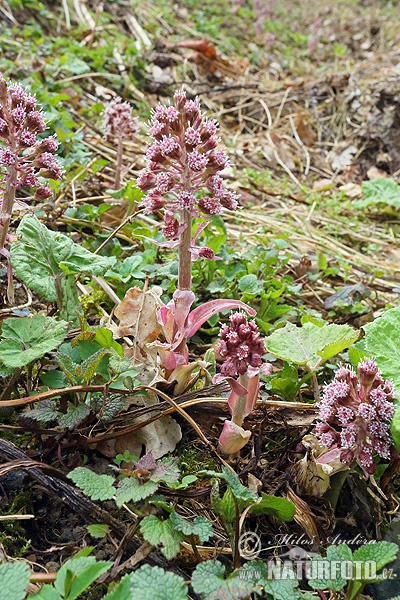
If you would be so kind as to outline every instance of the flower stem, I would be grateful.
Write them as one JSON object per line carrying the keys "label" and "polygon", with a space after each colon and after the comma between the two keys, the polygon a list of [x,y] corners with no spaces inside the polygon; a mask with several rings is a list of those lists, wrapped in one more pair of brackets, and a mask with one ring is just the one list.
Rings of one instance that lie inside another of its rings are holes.
{"label": "flower stem", "polygon": [[120,189],[121,185],[121,173],[122,169],[123,149],[123,141],[121,136],[118,136],[117,155],[116,162],[115,179],[115,183],[114,187],[116,190]]}
{"label": "flower stem", "polygon": [[17,179],[17,170],[15,166],[10,166],[8,169],[8,176],[5,182],[5,189],[0,208],[0,252],[2,251],[5,245],[7,235],[10,222],[15,198],[16,190],[15,184]]}
{"label": "flower stem", "polygon": [[191,239],[192,218],[190,214],[187,210],[183,210],[181,214],[181,222],[186,225],[184,230],[181,235],[180,241],[179,252],[178,283],[178,289],[183,290],[191,290],[192,280],[191,254],[189,250],[191,243]]}

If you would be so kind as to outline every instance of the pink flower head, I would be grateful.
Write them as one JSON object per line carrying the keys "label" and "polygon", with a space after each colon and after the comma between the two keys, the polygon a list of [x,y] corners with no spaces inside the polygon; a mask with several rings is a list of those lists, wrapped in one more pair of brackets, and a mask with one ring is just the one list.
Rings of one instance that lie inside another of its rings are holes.
{"label": "pink flower head", "polygon": [[[218,173],[228,165],[228,159],[224,150],[217,148],[219,140],[216,136],[218,126],[215,121],[208,120],[202,112],[198,100],[187,100],[185,90],[177,90],[174,95],[174,106],[158,104],[153,113],[149,132],[154,141],[146,152],[147,168],[138,175],[137,186],[145,192],[155,189],[164,196],[164,209],[174,213],[180,224],[186,210],[193,217],[218,215],[222,209],[236,210],[238,205],[235,194],[226,190],[223,180]],[[146,196],[141,204],[149,213],[149,203]],[[207,252],[202,252],[205,259],[212,255]]]}
{"label": "pink flower head", "polygon": [[132,106],[127,102],[123,101],[121,97],[117,96],[107,106],[104,111],[104,126],[106,130],[107,139],[117,138],[131,140],[135,139],[139,129],[139,119],[136,117],[132,117]]}
{"label": "pink flower head", "polygon": [[[29,94],[21,85],[7,83],[0,73],[0,178],[4,179],[6,188],[9,181],[14,190],[22,187],[33,188],[41,188],[35,197],[41,199],[44,194],[49,197],[49,189],[37,178],[52,179],[61,179],[63,171],[54,155],[58,147],[54,135],[44,139],[38,139],[38,135],[44,133],[46,126],[43,113],[37,105],[36,97]],[[0,193],[0,204],[4,193],[4,188]]]}
{"label": "pink flower head", "polygon": [[245,374],[250,366],[256,368],[261,366],[262,362],[262,357],[266,352],[264,341],[261,338],[256,324],[254,320],[248,322],[244,313],[238,312],[230,315],[230,325],[223,325],[220,332],[221,339],[218,345],[218,351],[225,360],[221,368],[221,374],[233,377]]}
{"label": "pink flower head", "polygon": [[328,447],[335,444],[342,449],[341,456],[341,461],[345,464],[349,465],[355,460],[363,471],[366,479],[375,473],[376,465],[373,459],[374,453],[385,459],[390,459],[390,449],[392,444],[390,432],[390,422],[394,414],[393,393],[393,387],[390,381],[384,381],[379,372],[376,362],[372,360],[364,360],[358,366],[358,375],[350,369],[343,367],[339,368],[333,381],[324,387],[323,393],[319,405],[319,415],[321,422],[316,425],[315,432],[322,445]]}

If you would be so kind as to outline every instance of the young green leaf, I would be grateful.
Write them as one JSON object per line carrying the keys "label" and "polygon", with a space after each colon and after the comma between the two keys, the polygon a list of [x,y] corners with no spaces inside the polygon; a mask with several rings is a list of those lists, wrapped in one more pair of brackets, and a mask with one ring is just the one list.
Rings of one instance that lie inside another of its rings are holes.
{"label": "young green leaf", "polygon": [[113,485],[115,481],[113,477],[108,475],[99,475],[85,467],[77,467],[67,475],[83,492],[93,500],[104,500],[111,499],[115,495],[116,491]]}
{"label": "young green leaf", "polygon": [[[142,600],[187,600],[188,596],[188,589],[183,579],[174,573],[166,571],[159,567],[152,567],[146,564],[141,567],[130,576],[131,588],[131,594],[130,598],[134,599],[139,598]],[[109,600],[124,600],[118,597]]]}
{"label": "young green leaf", "polygon": [[176,530],[171,520],[170,519],[162,520],[158,519],[155,515],[150,515],[143,519],[140,525],[140,530],[145,540],[155,546],[160,546],[163,553],[167,559],[173,559],[179,552],[180,544],[184,539],[184,534],[180,531]]}
{"label": "young green leaf", "polygon": [[119,482],[117,489],[115,492],[117,506],[120,507],[125,503],[133,501],[137,502],[151,496],[158,488],[158,483],[150,480],[141,484],[136,477],[128,477]]}
{"label": "young green leaf", "polygon": [[274,496],[270,496],[264,493],[263,492],[261,501],[254,505],[249,510],[249,514],[253,514],[257,515],[262,514],[268,514],[274,516],[282,521],[292,521],[296,511],[296,508],[294,504],[284,498]]}
{"label": "young green leaf", "polygon": [[225,567],[218,561],[213,561],[209,560],[198,564],[192,576],[192,586],[196,593],[201,594],[204,600],[240,600],[248,597],[252,592],[261,593],[255,586],[253,582],[248,580],[239,578],[239,573],[235,572],[226,579],[224,579],[225,571]]}
{"label": "young green leaf", "polygon": [[114,563],[105,561],[96,561],[95,557],[88,557],[70,558],[61,568],[58,572],[54,586],[61,595],[64,600],[76,600],[97,578],[111,567]]}
{"label": "young green leaf", "polygon": [[87,404],[83,403],[76,405],[72,403],[68,403],[67,412],[60,416],[60,412],[58,421],[60,426],[65,429],[73,430],[81,423],[86,419],[90,412],[90,408]]}
{"label": "young green leaf", "polygon": [[2,339],[0,342],[0,360],[8,367],[17,368],[21,368],[42,357],[48,352],[58,347],[63,341],[67,333],[68,325],[65,321],[58,321],[51,317],[46,317],[42,315],[34,315],[33,317],[17,318],[11,318],[4,320],[2,328]]}
{"label": "young green leaf", "polygon": [[30,570],[26,562],[16,562],[12,563],[0,564],[0,600],[23,600],[25,597],[27,587],[29,583],[30,574]]}
{"label": "young green leaf", "polygon": [[378,570],[382,568],[387,564],[395,560],[399,549],[397,544],[385,541],[381,541],[375,543],[365,544],[353,553],[353,559],[359,561],[373,561],[376,565],[376,569]]}
{"label": "young green leaf", "polygon": [[[131,583],[131,575],[128,574],[124,576],[116,587],[105,596],[104,596],[103,600],[132,600],[133,595],[131,589],[132,584]],[[154,600],[154,595],[152,599]]]}
{"label": "young green leaf", "polygon": [[400,306],[395,308],[388,310],[380,317],[374,321],[363,326],[365,333],[365,345],[367,353],[375,358],[383,378],[393,379],[393,382],[395,391],[400,392],[400,372],[399,368],[400,356],[400,346],[397,339],[397,335],[392,335],[400,329]]}
{"label": "young green leaf", "polygon": [[206,517],[200,516],[196,517],[192,523],[181,517],[178,513],[174,511],[169,518],[175,530],[182,532],[186,536],[194,535],[198,537],[201,542],[207,542],[213,535],[213,529],[211,523]]}
{"label": "young green leaf", "polygon": [[87,526],[88,531],[91,536],[97,538],[102,538],[106,536],[109,531],[109,526],[106,524],[94,524]]}
{"label": "young green leaf", "polygon": [[257,495],[253,494],[250,490],[241,484],[237,475],[229,470],[228,468],[224,467],[222,473],[210,470],[206,470],[200,471],[200,474],[203,474],[225,480],[228,484],[235,498],[245,501],[251,501],[256,502],[258,499]]}

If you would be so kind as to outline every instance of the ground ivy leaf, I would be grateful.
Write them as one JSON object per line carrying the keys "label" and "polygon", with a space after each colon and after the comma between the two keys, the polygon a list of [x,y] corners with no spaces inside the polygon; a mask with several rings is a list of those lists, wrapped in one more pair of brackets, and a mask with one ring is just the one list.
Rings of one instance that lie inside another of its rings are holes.
{"label": "ground ivy leaf", "polygon": [[0,343],[0,359],[7,367],[18,368],[25,366],[42,357],[48,352],[58,347],[63,341],[67,333],[68,325],[65,321],[58,321],[51,317],[47,317],[40,315],[34,315],[33,317],[13,318],[6,319],[3,323],[2,330],[2,339]]}
{"label": "ground ivy leaf", "polygon": [[341,352],[357,340],[359,336],[359,332],[347,325],[341,325],[331,324],[320,327],[313,323],[307,322],[301,328],[291,323],[287,323],[285,327],[277,330],[265,340],[267,351],[279,358],[288,362],[306,366],[310,370],[314,370],[320,363]]}
{"label": "ground ivy leaf", "polygon": [[[341,591],[348,581],[340,576],[340,569],[336,569],[336,577],[335,579],[329,579],[314,577],[315,574],[319,575],[319,563],[322,567],[320,572],[324,573],[326,562],[331,562],[336,563],[336,566],[340,564],[344,561],[352,561],[353,557],[351,550],[346,544],[342,544],[338,545],[333,545],[328,547],[326,557],[317,557],[311,560],[311,573],[313,577],[309,579],[308,584],[314,589],[322,589],[329,588],[336,591]],[[333,568],[328,571],[335,571]]]}
{"label": "ground ivy leaf", "polygon": [[52,421],[57,420],[59,416],[59,412],[57,410],[57,402],[54,400],[44,400],[35,404],[35,408],[31,410],[24,413],[24,418],[31,419],[43,423],[48,423]]}
{"label": "ground ivy leaf", "polygon": [[257,515],[260,514],[269,514],[274,516],[283,521],[292,521],[296,511],[296,508],[294,504],[284,498],[271,496],[263,492],[261,501],[259,502],[249,509],[249,513]]}
{"label": "ground ivy leaf", "polygon": [[67,412],[59,417],[59,425],[63,428],[73,430],[81,423],[86,419],[90,412],[89,406],[83,403],[76,405],[72,403],[68,403]]}
{"label": "ground ivy leaf", "polygon": [[201,542],[208,541],[213,535],[213,529],[211,524],[207,518],[202,516],[196,517],[192,523],[188,521],[174,511],[170,516],[170,520],[173,525],[175,530],[180,531],[186,536],[195,535],[198,537]]}
{"label": "ground ivy leaf", "polygon": [[175,529],[170,519],[162,520],[158,519],[155,515],[150,515],[142,520],[140,527],[140,530],[145,540],[155,546],[160,546],[163,553],[167,559],[172,559],[179,553],[180,545],[184,538],[183,533]]}
{"label": "ground ivy leaf", "polygon": [[116,502],[118,507],[121,507],[125,503],[132,501],[136,502],[152,495],[158,488],[158,483],[151,480],[141,484],[136,477],[128,477],[119,482],[116,492]]}
{"label": "ground ivy leaf", "polygon": [[382,568],[387,564],[395,560],[399,549],[397,544],[385,541],[373,543],[364,545],[354,552],[353,559],[359,561],[374,561],[376,564],[376,569],[378,570]]}
{"label": "ground ivy leaf", "polygon": [[26,589],[29,583],[30,571],[27,563],[19,562],[12,563],[0,564],[0,600],[24,600]]}
{"label": "ground ivy leaf", "polygon": [[71,238],[56,231],[51,231],[33,215],[25,215],[17,229],[17,235],[22,237],[12,244],[10,249],[11,263],[16,274],[33,290],[49,301],[54,302],[58,300],[56,281],[63,273],[70,274],[85,273],[98,276],[104,274],[111,264],[111,259],[93,254],[82,246],[75,244]]}
{"label": "ground ivy leaf", "polygon": [[219,588],[224,578],[225,571],[225,567],[221,562],[209,560],[198,564],[192,575],[192,587],[197,594],[209,595],[215,590]]}
{"label": "ground ivy leaf", "polygon": [[300,597],[300,593],[298,589],[297,590],[298,583],[297,579],[293,578],[289,578],[285,579],[280,579],[264,580],[263,583],[264,591],[268,594],[272,596],[274,600],[298,600]]}
{"label": "ground ivy leaf", "polygon": [[166,571],[159,567],[147,565],[143,565],[130,576],[131,588],[131,598],[140,598],[140,600],[187,600],[187,595],[188,589],[183,579],[174,573]]}
{"label": "ground ivy leaf", "polygon": [[115,481],[113,477],[108,475],[99,475],[85,467],[78,467],[68,474],[68,476],[83,492],[93,500],[104,500],[111,499],[115,495],[116,491],[113,485]]}

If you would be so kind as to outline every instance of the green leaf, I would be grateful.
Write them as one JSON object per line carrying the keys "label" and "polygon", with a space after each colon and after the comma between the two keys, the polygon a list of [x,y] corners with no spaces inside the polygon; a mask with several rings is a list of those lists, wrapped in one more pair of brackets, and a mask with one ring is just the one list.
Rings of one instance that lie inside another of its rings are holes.
{"label": "green leaf", "polygon": [[0,360],[8,367],[21,368],[42,357],[48,352],[58,347],[62,342],[67,334],[68,324],[63,321],[58,321],[51,317],[47,317],[40,315],[34,315],[33,317],[13,318],[6,319],[3,323],[2,332],[2,339],[0,342]]}
{"label": "green leaf", "polygon": [[[335,591],[341,591],[348,581],[340,576],[340,563],[344,561],[352,561],[353,556],[349,547],[345,544],[328,546],[326,558],[322,557],[315,557],[311,562],[311,574],[313,575],[308,582],[313,589],[322,589],[329,588]],[[328,565],[327,569],[330,575],[336,575],[335,579],[321,578],[318,577],[320,570],[323,575],[325,573],[327,563]],[[328,564],[333,562],[332,566]]]}
{"label": "green leaf", "polygon": [[70,355],[60,350],[57,353],[55,357],[57,362],[64,373],[72,385],[79,384],[80,380],[77,376],[77,369],[79,365],[73,361]]}
{"label": "green leaf", "polygon": [[25,413],[24,412],[24,416],[30,419],[43,423],[48,423],[57,420],[59,416],[57,409],[57,404],[55,400],[44,400],[35,404],[35,408]]}
{"label": "green leaf", "polygon": [[99,475],[85,467],[78,467],[68,474],[68,476],[83,492],[93,500],[104,500],[111,499],[115,495],[116,491],[113,485],[115,481],[113,477],[108,475]]}
{"label": "green leaf", "polygon": [[207,542],[213,535],[213,529],[211,523],[206,517],[200,516],[196,517],[192,523],[182,517],[175,511],[170,515],[170,520],[175,530],[182,532],[186,536],[194,535],[198,537],[201,542]]}
{"label": "green leaf", "polygon": [[365,345],[367,353],[374,357],[381,372],[384,378],[388,378],[393,379],[394,388],[396,392],[400,392],[400,372],[399,368],[400,356],[400,346],[397,337],[394,333],[398,331],[400,327],[400,306],[387,311],[380,317],[374,321],[363,326],[365,333]]}
{"label": "green leaf", "polygon": [[215,482],[212,487],[211,494],[211,504],[213,508],[222,518],[226,524],[233,523],[236,517],[235,504],[233,494],[229,486],[221,499],[219,495],[219,487],[218,482]]}
{"label": "green leaf", "polygon": [[294,504],[284,498],[272,496],[263,493],[261,501],[256,504],[249,509],[249,513],[257,515],[262,514],[268,514],[274,516],[282,521],[292,521],[296,511],[296,508]]}
{"label": "green leaf", "polygon": [[64,564],[58,572],[54,586],[61,595],[64,600],[74,600],[94,582],[97,578],[111,567],[114,563],[105,561],[98,561],[93,557],[80,557],[70,559]]}
{"label": "green leaf", "polygon": [[248,580],[243,580],[239,578],[239,573],[235,572],[224,580],[225,568],[219,561],[206,561],[197,565],[192,577],[192,586],[196,593],[200,594],[207,600],[240,600],[248,597],[253,592],[260,594],[260,590],[257,590],[253,582]]}
{"label": "green leaf", "polygon": [[133,596],[132,597],[131,584],[131,575],[125,575],[121,580],[117,586],[105,596],[104,596],[103,600],[132,600]]}
{"label": "green leaf", "polygon": [[113,335],[111,330],[101,327],[99,327],[96,331],[94,339],[103,348],[111,350],[111,349],[115,350],[120,357],[123,357],[124,355],[123,349],[121,345],[113,339]]}
{"label": "green leaf", "polygon": [[240,278],[238,284],[239,288],[243,293],[250,294],[257,294],[261,292],[264,287],[264,283],[258,279],[256,275],[252,274],[244,276]]}
{"label": "green leaf", "polygon": [[126,183],[124,187],[123,187],[118,190],[108,189],[106,193],[115,199],[124,199],[133,202],[139,202],[143,198],[144,194],[142,190],[136,186],[136,181],[132,179]]}
{"label": "green leaf", "polygon": [[120,507],[125,503],[132,501],[136,502],[152,495],[158,488],[158,483],[151,480],[141,484],[136,477],[128,477],[119,482],[118,487],[115,493],[117,506]]}
{"label": "green leaf", "polygon": [[372,205],[388,205],[398,209],[400,209],[400,187],[393,179],[384,177],[378,177],[371,181],[365,181],[362,183],[362,187],[364,198],[353,202],[354,207],[359,209],[367,208]]}
{"label": "green leaf", "polygon": [[66,380],[63,373],[58,370],[54,369],[41,374],[41,379],[43,383],[53,389],[57,389],[65,387]]}
{"label": "green leaf", "polygon": [[80,369],[84,383],[89,383],[96,374],[101,362],[105,356],[109,355],[109,351],[104,349],[100,349],[80,364]]}
{"label": "green leaf", "polygon": [[88,405],[83,402],[76,406],[72,403],[68,403],[67,412],[59,417],[59,425],[63,428],[71,430],[74,430],[79,424],[83,422],[90,413],[90,409]]}
{"label": "green leaf", "polygon": [[22,237],[12,244],[10,249],[11,263],[15,272],[27,285],[31,289],[50,302],[58,301],[57,284],[57,278],[64,276],[64,272],[76,274],[84,273],[92,275],[103,275],[111,265],[111,259],[96,255],[75,243],[69,237],[58,232],[51,231],[45,226],[33,215],[25,215],[17,229],[17,235]]}
{"label": "green leaf", "polygon": [[170,519],[164,520],[160,520],[154,515],[150,515],[143,519],[140,526],[140,530],[145,540],[155,546],[160,546],[163,553],[169,560],[174,558],[179,552],[180,548],[180,544],[184,539],[184,534],[181,532],[176,530]]}
{"label": "green leaf", "polygon": [[97,538],[102,538],[106,536],[109,531],[109,526],[106,524],[94,524],[87,526],[88,531],[91,536]]}
{"label": "green leaf", "polygon": [[245,501],[249,501],[250,500],[254,502],[258,501],[258,496],[254,494],[247,488],[241,484],[237,475],[229,470],[228,468],[224,467],[222,473],[210,470],[206,470],[200,471],[200,474],[204,474],[221,479],[225,480],[228,484],[235,498]]}
{"label": "green leaf", "polygon": [[183,579],[174,573],[166,571],[159,567],[152,567],[149,565],[143,565],[130,576],[131,586],[131,598],[143,600],[187,600],[188,596],[188,589]]}
{"label": "green leaf", "polygon": [[271,596],[275,600],[296,600],[300,597],[300,593],[298,589],[298,582],[294,575],[292,578],[286,567],[286,579],[277,579],[267,580],[263,581],[264,591]]}
{"label": "green leaf", "polygon": [[52,586],[54,585],[46,584],[35,594],[29,596],[29,600],[63,600],[63,599],[57,590]]}
{"label": "green leaf", "polygon": [[306,322],[302,327],[298,327],[291,323],[287,323],[285,327],[277,330],[265,340],[267,351],[279,358],[288,362],[306,366],[310,371],[313,370],[323,362],[341,352],[357,340],[359,336],[359,332],[347,325],[341,325],[331,324],[320,327],[310,322]]}
{"label": "green leaf", "polygon": [[23,600],[25,597],[26,589],[29,583],[30,574],[30,570],[26,562],[16,562],[12,563],[0,564],[0,600]]}
{"label": "green leaf", "polygon": [[377,542],[375,543],[365,544],[353,553],[353,559],[359,561],[374,561],[376,564],[376,569],[378,570],[382,568],[387,564],[395,560],[399,549],[397,544],[385,541]]}

